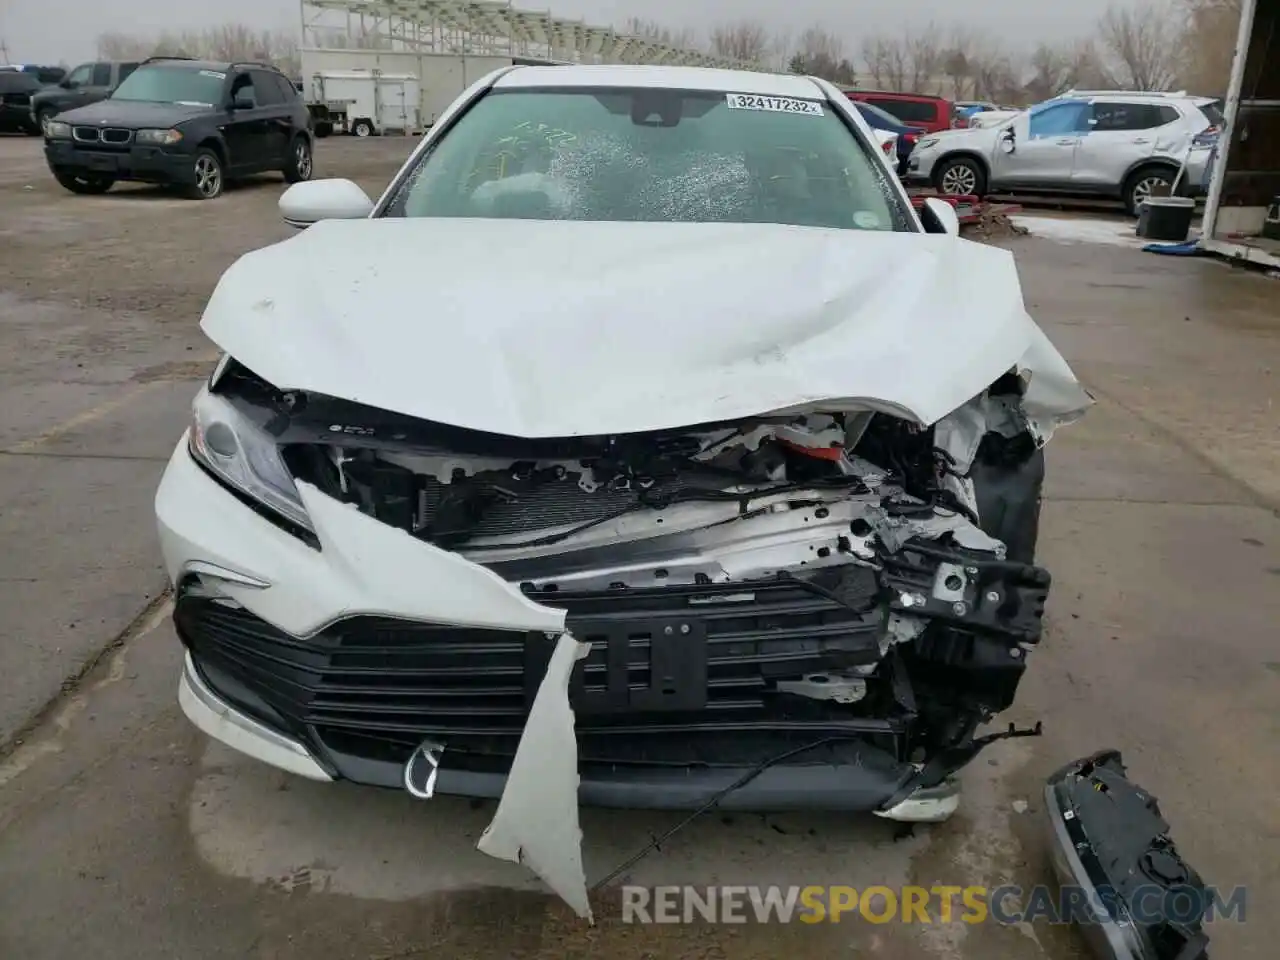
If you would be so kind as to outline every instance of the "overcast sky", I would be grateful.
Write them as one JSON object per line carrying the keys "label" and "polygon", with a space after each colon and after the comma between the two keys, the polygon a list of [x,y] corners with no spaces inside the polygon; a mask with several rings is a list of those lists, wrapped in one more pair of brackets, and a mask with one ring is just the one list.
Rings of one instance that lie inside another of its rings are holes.
{"label": "overcast sky", "polygon": [[[1075,0],[1071,4],[1029,3],[1019,0],[777,0],[515,0],[516,7],[547,9],[563,17],[586,17],[591,23],[620,25],[631,15],[640,15],[678,27],[693,27],[704,33],[717,23],[744,17],[758,18],[777,30],[796,34],[818,20],[847,39],[851,55],[856,52],[861,37],[871,33],[898,32],[908,25],[924,26],[931,20],[949,25],[959,20],[1003,39],[1008,46],[1029,48],[1038,39],[1086,34],[1109,0]],[[299,21],[297,0],[220,0],[206,5],[189,0],[0,0],[0,35],[13,61],[74,63],[94,56],[96,36],[107,31],[152,33],[238,21],[261,28],[296,28]]]}

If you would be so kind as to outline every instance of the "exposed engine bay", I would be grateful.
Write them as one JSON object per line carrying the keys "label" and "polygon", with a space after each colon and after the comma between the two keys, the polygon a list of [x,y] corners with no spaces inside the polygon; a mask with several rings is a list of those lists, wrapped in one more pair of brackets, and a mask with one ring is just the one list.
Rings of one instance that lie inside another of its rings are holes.
{"label": "exposed engine bay", "polygon": [[[1011,703],[1029,651],[1038,640],[1050,576],[1033,562],[1043,457],[1017,416],[1018,379],[1010,375],[949,419],[926,429],[881,413],[777,416],[642,435],[525,440],[447,427],[314,394],[280,392],[234,362],[216,388],[275,438],[294,477],[401,531],[488,567],[539,603],[567,607],[580,641],[595,642],[571,688],[580,738],[601,723],[617,734],[623,716],[637,737],[608,736],[599,750],[584,745],[583,760],[705,763],[733,756],[745,763],[763,759],[797,732],[859,734],[901,763],[948,758],[931,777],[941,780],[975,751],[975,728]],[[412,732],[447,740],[447,750],[511,756],[510,729],[456,731],[437,721]],[[690,733],[664,744],[652,729]],[[609,618],[626,622],[624,635],[609,632]],[[672,619],[701,612],[669,634]]]}

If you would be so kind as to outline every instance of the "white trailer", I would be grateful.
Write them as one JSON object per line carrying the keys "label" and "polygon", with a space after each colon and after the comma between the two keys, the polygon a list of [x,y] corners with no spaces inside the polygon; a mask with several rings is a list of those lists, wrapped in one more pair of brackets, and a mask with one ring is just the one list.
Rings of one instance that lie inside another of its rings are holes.
{"label": "white trailer", "polygon": [[[334,78],[341,76],[345,82],[356,83],[355,78],[381,77],[383,82],[377,88],[367,79],[363,82],[371,92],[382,87],[389,78],[413,78],[416,89],[406,92],[406,102],[411,98],[416,115],[410,132],[419,132],[430,127],[447,106],[473,82],[496,69],[516,63],[541,62],[513,56],[456,54],[412,50],[304,48],[300,52],[302,75],[309,105],[316,120],[318,136],[338,128],[351,131],[361,117],[369,120],[374,132],[381,132],[385,125],[375,114],[357,116],[344,97],[334,98]],[[395,101],[396,92],[383,90],[383,98]],[[325,79],[322,87],[316,82],[320,78]]]}
{"label": "white trailer", "polygon": [[392,73],[374,69],[319,70],[304,78],[309,107],[316,119],[317,135],[325,135],[339,129],[357,136],[379,135],[386,132],[417,133],[422,127],[420,108],[420,86],[418,77],[410,73]]}

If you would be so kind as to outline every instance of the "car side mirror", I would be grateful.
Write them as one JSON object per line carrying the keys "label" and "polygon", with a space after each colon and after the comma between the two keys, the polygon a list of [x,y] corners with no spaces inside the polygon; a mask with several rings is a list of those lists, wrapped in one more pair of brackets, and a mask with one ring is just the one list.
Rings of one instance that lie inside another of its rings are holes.
{"label": "car side mirror", "polygon": [[373,212],[374,203],[360,187],[348,179],[334,178],[300,182],[289,187],[280,198],[278,205],[282,217],[286,223],[298,229],[302,229],[323,220],[364,219]]}
{"label": "car side mirror", "polygon": [[72,80],[68,79],[64,79],[58,82],[58,86],[64,89],[70,90],[74,88],[75,84]]}
{"label": "car side mirror", "polygon": [[229,109],[233,111],[241,111],[254,109],[256,105],[252,98],[238,93],[232,100],[230,104]]}
{"label": "car side mirror", "polygon": [[955,207],[946,201],[938,198],[931,197],[924,200],[920,213],[922,223],[925,228],[926,233],[960,236],[960,223]]}
{"label": "car side mirror", "polygon": [[1016,152],[1016,133],[1011,126],[1003,132],[1000,139],[1000,146],[1003,152],[1007,154],[1012,154]]}

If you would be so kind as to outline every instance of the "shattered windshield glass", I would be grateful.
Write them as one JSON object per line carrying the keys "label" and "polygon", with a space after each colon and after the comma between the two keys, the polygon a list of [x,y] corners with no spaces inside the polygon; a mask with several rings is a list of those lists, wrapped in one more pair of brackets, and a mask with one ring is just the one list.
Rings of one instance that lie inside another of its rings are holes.
{"label": "shattered windshield glass", "polygon": [[457,217],[621,221],[773,223],[883,231],[912,229],[890,187],[887,171],[824,101],[779,97],[760,97],[719,92],[611,88],[495,91],[483,98],[424,156],[384,213],[393,217]]}

